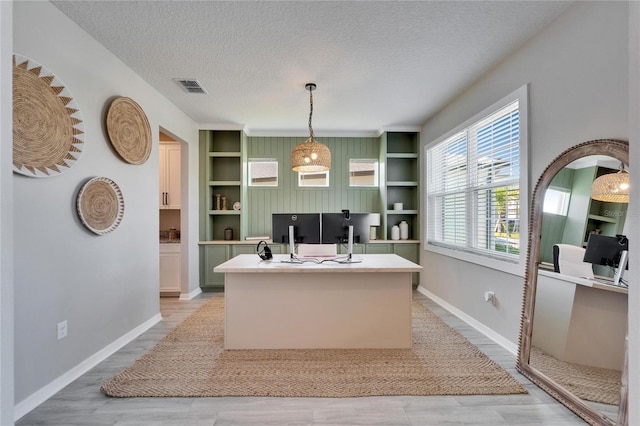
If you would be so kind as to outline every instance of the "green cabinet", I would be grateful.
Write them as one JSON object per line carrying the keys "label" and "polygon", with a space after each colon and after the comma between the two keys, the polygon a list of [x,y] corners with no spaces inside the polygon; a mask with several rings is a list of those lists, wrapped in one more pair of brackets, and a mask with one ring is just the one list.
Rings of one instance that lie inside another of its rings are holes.
{"label": "green cabinet", "polygon": [[242,186],[244,163],[243,159],[244,135],[241,131],[218,131],[206,130],[200,132],[200,241],[225,240],[225,230],[231,228],[234,240],[241,240],[243,231],[242,210],[233,208],[236,202],[243,204],[245,191]]}
{"label": "green cabinet", "polygon": [[393,253],[415,263],[419,263],[419,243],[411,244],[402,244],[398,243],[393,245]]}
{"label": "green cabinet", "polygon": [[366,253],[369,254],[386,254],[393,253],[393,244],[387,243],[375,243],[373,244],[367,244],[366,247]]}
{"label": "green cabinet", "polygon": [[[419,264],[419,242],[414,244],[408,243],[398,243],[393,245],[394,253],[414,263]],[[414,288],[418,286],[420,282],[419,273],[414,271],[412,280]]]}
{"label": "green cabinet", "polygon": [[[418,264],[419,228],[419,132],[385,132],[380,137],[326,138],[322,140],[332,149],[333,159],[329,188],[300,188],[297,184],[297,173],[290,171],[289,158],[292,147],[299,142],[298,138],[276,137],[248,137],[240,130],[201,130],[199,150],[199,196],[201,285],[203,289],[224,288],[224,275],[213,273],[214,267],[237,255],[254,253],[258,241],[245,241],[246,236],[271,235],[271,213],[294,212],[307,213],[339,210],[345,207],[355,211],[380,213],[381,222],[378,231],[378,240],[354,246],[353,254],[378,253],[396,253]],[[379,187],[352,187],[349,183],[349,159],[376,158],[379,162]],[[278,188],[249,186],[248,165],[250,159],[276,159],[278,163]],[[404,220],[409,226],[409,240],[390,241],[392,226],[397,225]],[[288,253],[288,246],[274,243],[271,248],[274,253]],[[346,254],[346,246],[338,248],[338,254]],[[231,232],[233,240],[224,239]],[[239,203],[239,209],[234,209],[234,203]],[[417,284],[417,273],[413,282]]]}
{"label": "green cabinet", "polygon": [[[208,243],[201,243],[201,288],[205,290],[222,290],[224,286],[224,274],[212,272],[214,267],[240,254],[255,254],[258,261],[256,249],[257,242],[238,242],[226,243],[222,242]],[[353,254],[396,254],[415,263],[419,263],[419,241],[407,241],[403,242],[379,242],[353,245]],[[268,244],[273,254],[288,254],[289,246],[285,244]],[[415,288],[419,283],[419,273],[413,273],[413,284]],[[347,254],[346,246],[340,245],[337,252],[342,255]]]}
{"label": "green cabinet", "polygon": [[[257,254],[257,246],[260,241],[250,242],[246,242],[230,244],[230,250],[231,254],[229,258],[232,258],[238,255],[243,254]],[[268,246],[273,254],[280,254],[288,252],[288,246],[283,244],[269,244]],[[264,244],[263,246],[260,248],[264,248]]]}
{"label": "green cabinet", "polygon": [[[366,254],[395,254],[419,265],[419,241],[405,241],[401,242],[389,241],[370,243],[364,245]],[[416,288],[419,284],[419,273],[413,273],[412,285]]]}
{"label": "green cabinet", "polygon": [[[365,245],[363,244],[354,244],[353,247],[353,254],[364,254],[365,252]],[[338,254],[344,255],[348,254],[348,249],[346,245],[339,245],[338,247],[338,251],[337,249]]]}
{"label": "green cabinet", "polygon": [[257,253],[256,249],[257,245],[257,241],[256,244],[247,245],[245,244],[235,244],[230,246],[231,250],[231,254],[230,258],[232,258],[238,255],[243,254],[255,254]]}
{"label": "green cabinet", "polygon": [[[590,199],[584,234],[583,244],[586,246],[589,234],[594,233],[599,233],[604,235],[613,236],[623,233],[624,223],[624,219],[626,216],[628,204],[624,203],[619,203],[607,202]],[[618,172],[617,170],[604,167],[596,167],[595,179],[605,174]]]}
{"label": "green cabinet", "polygon": [[[200,130],[199,161],[200,178],[199,183],[199,240],[204,242],[215,241],[225,241],[225,236],[231,234],[233,240],[238,241],[242,239],[243,225],[242,210],[233,208],[236,201],[242,205],[245,192],[242,185],[244,172],[243,150],[245,143],[245,135],[240,131],[226,131]],[[230,244],[208,244],[200,246],[200,286],[204,289],[221,289],[224,285],[224,274],[213,272],[213,268],[231,257],[233,253]]]}
{"label": "green cabinet", "polygon": [[214,267],[224,262],[230,258],[230,246],[226,244],[219,245],[205,245],[201,247],[203,258],[201,262],[201,287],[204,289],[220,289],[224,287],[224,274],[212,272]]}
{"label": "green cabinet", "polygon": [[[201,267],[201,288],[205,290],[220,290],[224,288],[224,273],[217,273],[212,271],[215,267],[236,256],[242,254],[255,254],[258,261],[256,248],[259,241],[252,242],[242,242],[226,243],[222,242],[208,243],[201,243],[200,247],[201,253],[200,265]],[[268,244],[273,254],[282,254],[284,245],[274,244]]]}
{"label": "green cabinet", "polygon": [[409,224],[409,239],[418,240],[419,238],[419,132],[387,132],[382,135],[381,148],[381,160],[385,165],[382,170],[384,177],[381,187],[382,215],[382,232],[381,239],[391,238],[391,228],[404,220]]}

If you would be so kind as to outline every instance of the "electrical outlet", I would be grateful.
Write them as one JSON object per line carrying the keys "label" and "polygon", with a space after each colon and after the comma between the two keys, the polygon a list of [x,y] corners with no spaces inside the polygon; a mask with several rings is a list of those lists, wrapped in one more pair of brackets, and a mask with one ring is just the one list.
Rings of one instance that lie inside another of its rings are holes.
{"label": "electrical outlet", "polygon": [[484,297],[486,302],[491,304],[494,305],[495,305],[496,300],[495,297],[495,293],[492,291],[488,291],[484,293]]}
{"label": "electrical outlet", "polygon": [[67,335],[67,322],[66,320],[57,324],[57,336],[58,340],[59,340],[66,337]]}

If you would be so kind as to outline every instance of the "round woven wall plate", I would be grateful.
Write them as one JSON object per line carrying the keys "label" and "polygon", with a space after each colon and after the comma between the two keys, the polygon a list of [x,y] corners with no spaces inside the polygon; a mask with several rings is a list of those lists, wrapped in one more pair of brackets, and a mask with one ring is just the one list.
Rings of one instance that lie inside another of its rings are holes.
{"label": "round woven wall plate", "polygon": [[31,177],[50,177],[63,173],[76,163],[84,146],[84,127],[78,106],[62,82],[42,66],[29,58],[14,54],[13,59],[13,168],[14,172]]}
{"label": "round woven wall plate", "polygon": [[110,233],[117,228],[122,220],[124,213],[124,200],[122,192],[116,183],[105,177],[96,177],[91,179],[83,185],[78,194],[77,199],[77,209],[81,222],[91,231],[99,235]]}
{"label": "round woven wall plate", "polygon": [[110,140],[114,148],[121,158],[128,163],[138,165],[145,163],[150,155],[152,144],[152,139],[150,126],[147,118],[141,107],[134,101],[127,97],[119,97],[112,101],[107,112],[106,123],[107,132]]}

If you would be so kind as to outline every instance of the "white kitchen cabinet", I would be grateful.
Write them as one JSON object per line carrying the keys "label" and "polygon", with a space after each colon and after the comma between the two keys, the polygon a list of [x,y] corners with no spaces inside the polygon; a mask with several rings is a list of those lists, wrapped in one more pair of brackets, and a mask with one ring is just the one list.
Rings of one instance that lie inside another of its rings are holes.
{"label": "white kitchen cabinet", "polygon": [[181,272],[181,248],[179,243],[160,243],[160,293],[169,292],[180,292],[181,290],[180,280]]}
{"label": "white kitchen cabinet", "polygon": [[180,148],[180,144],[176,143],[160,143],[159,148],[159,203],[160,209],[180,209],[180,167],[181,163]]}

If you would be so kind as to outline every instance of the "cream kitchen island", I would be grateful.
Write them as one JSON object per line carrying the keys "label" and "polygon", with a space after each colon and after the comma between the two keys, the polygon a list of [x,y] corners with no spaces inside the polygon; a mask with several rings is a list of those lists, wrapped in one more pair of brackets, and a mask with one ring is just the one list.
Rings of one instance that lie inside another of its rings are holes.
{"label": "cream kitchen island", "polygon": [[412,273],[422,271],[422,267],[394,254],[377,254],[359,255],[355,258],[362,262],[345,264],[326,262],[319,264],[308,261],[302,264],[284,263],[290,255],[274,255],[274,259],[269,261],[261,260],[257,255],[241,254],[215,267],[213,271],[225,273],[225,349],[232,349],[401,348],[412,347],[411,316],[412,290]]}

